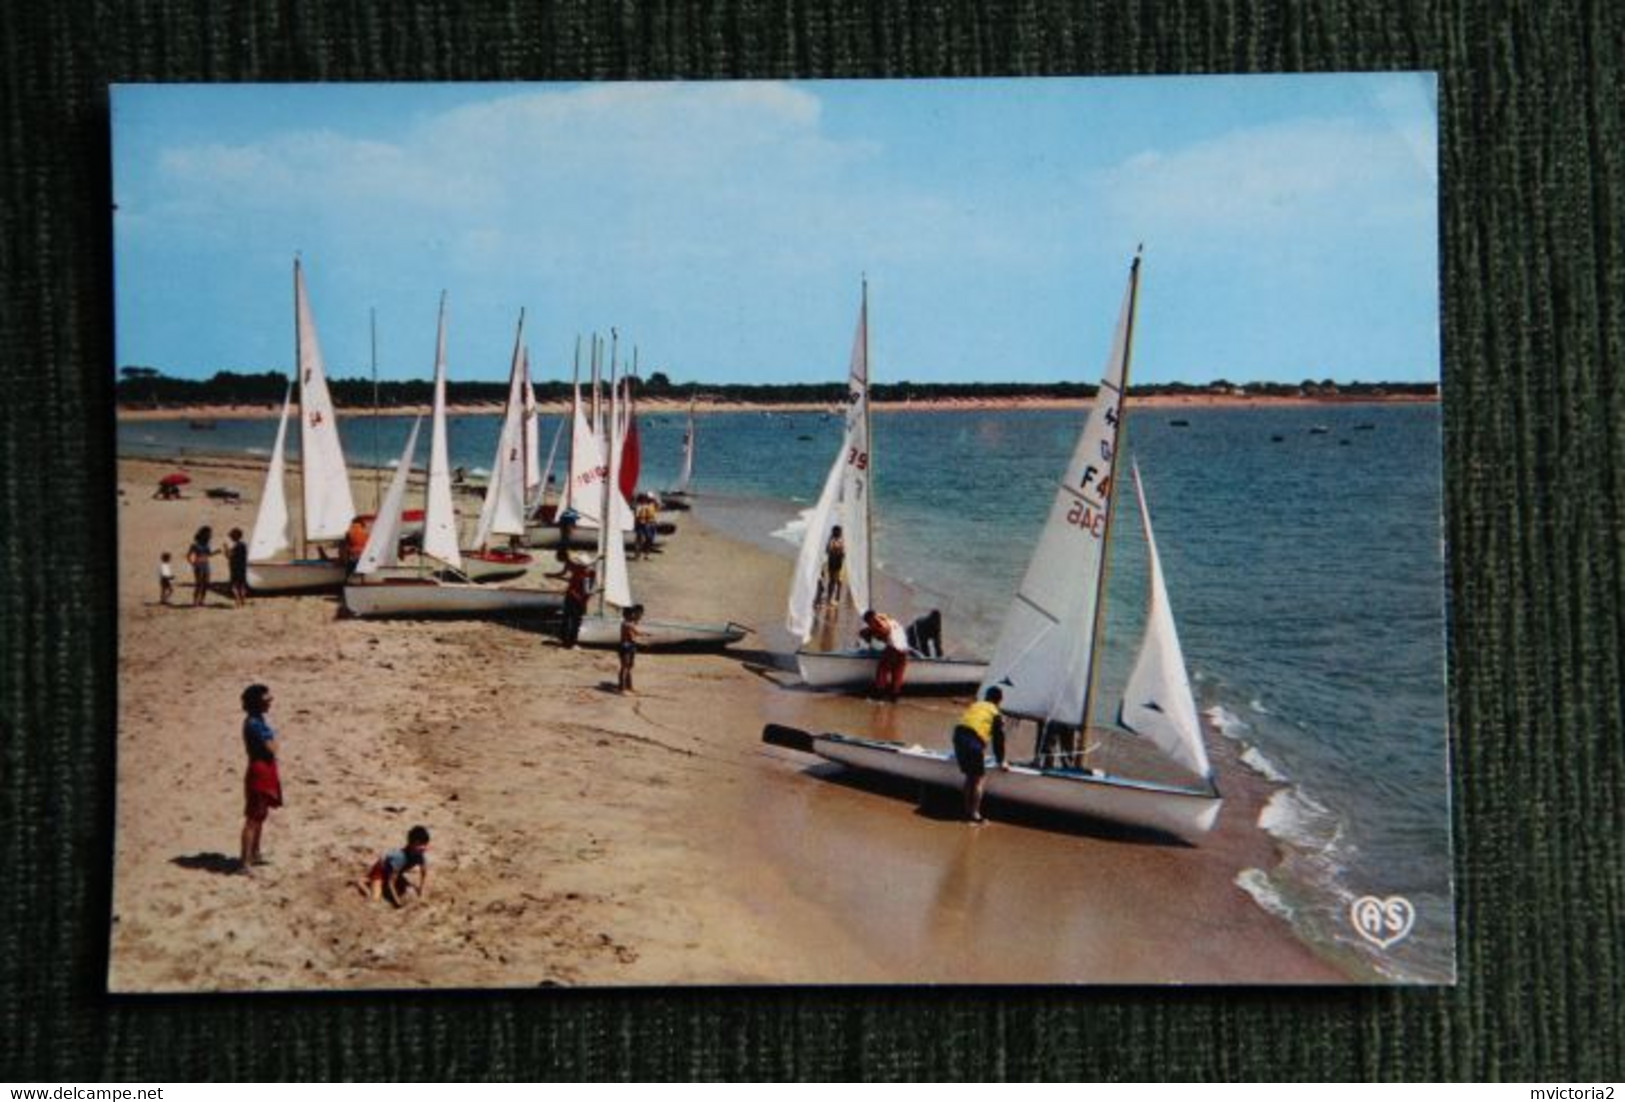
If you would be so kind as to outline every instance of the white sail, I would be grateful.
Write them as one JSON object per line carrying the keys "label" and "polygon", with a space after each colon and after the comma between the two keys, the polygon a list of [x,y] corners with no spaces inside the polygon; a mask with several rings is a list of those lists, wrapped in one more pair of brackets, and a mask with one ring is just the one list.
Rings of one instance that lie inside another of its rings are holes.
{"label": "white sail", "polygon": [[678,483],[676,490],[680,493],[687,493],[693,477],[695,445],[695,423],[692,406],[691,407],[683,443],[683,459]]}
{"label": "white sail", "polygon": [[525,450],[524,490],[522,495],[526,514],[539,503],[542,490],[542,469],[540,457],[540,412],[530,374],[528,346],[523,357],[523,407]]}
{"label": "white sail", "polygon": [[574,407],[571,438],[569,504],[589,527],[598,525],[603,513],[603,481],[607,476],[607,469],[598,438],[578,399]]}
{"label": "white sail", "polygon": [[1098,599],[1103,568],[1123,394],[1140,266],[1135,258],[1100,387],[1075,450],[1063,476],[1025,576],[1003,624],[984,685],[998,684],[1003,688],[1005,712],[1079,726],[1088,723],[1084,711],[1096,638]]}
{"label": "white sail", "polygon": [[815,614],[815,603],[820,575],[825,561],[825,547],[840,490],[845,451],[831,466],[817,502],[807,516],[806,525],[788,598],[786,629],[803,644],[811,637]]}
{"label": "white sail", "polygon": [[693,473],[695,442],[695,423],[693,403],[691,402],[683,444],[683,458],[679,477],[673,492],[687,494]]}
{"label": "white sail", "polygon": [[457,520],[453,499],[448,451],[446,408],[446,331],[445,294],[441,299],[437,335],[431,431],[431,442],[422,549],[424,553],[455,569],[462,570]]}
{"label": "white sail", "polygon": [[556,428],[545,465],[543,467],[539,481],[539,485],[535,499],[531,504],[533,509],[543,504],[547,487],[551,478],[565,421],[562,417]]}
{"label": "white sail", "polygon": [[250,541],[249,556],[251,562],[264,562],[290,547],[292,542],[285,486],[285,449],[287,429],[292,406],[293,384],[289,384]]}
{"label": "white sail", "polygon": [[1149,608],[1140,650],[1125,688],[1119,721],[1129,730],[1146,737],[1168,757],[1201,777],[1211,778],[1212,771],[1200,733],[1200,722],[1170,607],[1139,471],[1136,464],[1133,468],[1134,482],[1147,546],[1149,578]]}
{"label": "white sail", "polygon": [[307,541],[342,539],[356,514],[344,455],[325,373],[325,365],[311,311],[300,261],[295,259],[296,339],[300,386],[300,435],[304,534]]}
{"label": "white sail", "polygon": [[850,363],[844,439],[817,502],[808,517],[789,596],[786,625],[789,632],[804,643],[810,638],[814,616],[814,603],[831,529],[838,524],[843,528],[847,582],[846,593],[859,612],[869,608],[868,543],[869,442],[868,437],[867,301],[865,292]]}
{"label": "white sail", "polygon": [[[600,528],[599,546],[604,566],[604,600],[623,609],[633,603],[625,557],[624,540],[611,524]],[[609,465],[606,479],[602,488],[604,497],[608,499],[610,515],[614,516],[614,503],[621,495],[618,487],[620,438],[618,432],[616,389],[612,383],[610,390],[609,407],[611,434],[608,447]]]}
{"label": "white sail", "polygon": [[367,543],[352,573],[362,576],[374,573],[382,569],[399,565],[398,550],[400,539],[402,510],[411,466],[416,447],[421,418],[415,418],[404,450],[378,513],[374,520]]}
{"label": "white sail", "polygon": [[524,503],[525,467],[523,432],[524,381],[523,374],[524,354],[522,342],[523,318],[521,314],[510,371],[509,388],[496,452],[475,539],[476,545],[484,549],[493,535],[523,535],[525,515]]}

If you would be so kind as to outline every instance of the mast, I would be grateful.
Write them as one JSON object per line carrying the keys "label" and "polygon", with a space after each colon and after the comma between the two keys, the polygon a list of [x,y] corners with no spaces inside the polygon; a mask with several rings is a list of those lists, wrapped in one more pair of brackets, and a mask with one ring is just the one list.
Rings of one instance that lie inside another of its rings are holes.
{"label": "mast", "polygon": [[869,344],[867,281],[866,272],[862,277],[862,316],[864,379],[864,401],[863,406],[865,443],[868,450],[868,487],[864,496],[865,514],[864,520],[865,528],[866,578],[869,590],[868,599],[871,608],[876,608],[879,588],[874,566],[874,551],[876,536],[872,518],[875,489],[874,474],[876,469],[871,415],[873,391]]}
{"label": "mast", "polygon": [[1110,540],[1118,494],[1118,457],[1122,452],[1126,437],[1125,405],[1128,393],[1134,334],[1136,328],[1139,276],[1143,249],[1143,245],[1137,247],[1130,274],[1130,299],[1122,362],[1121,381],[1122,390],[1117,399],[1118,425],[1112,451],[1111,485],[1102,535],[1101,568],[1097,582],[1095,609],[1088,673],[1080,725],[1080,755],[1086,750],[1088,726],[1099,675],[1100,658],[1103,650],[1111,544]]}
{"label": "mast", "polygon": [[301,482],[301,517],[298,559],[308,558],[306,532],[309,526],[308,503],[304,490],[304,482],[308,478],[307,467],[309,459],[303,446],[303,427],[306,414],[305,383],[301,351],[303,345],[302,322],[302,311],[298,308],[301,282],[301,256],[296,252],[294,267],[295,337],[294,373],[299,385],[301,428],[300,478]]}
{"label": "mast", "polygon": [[611,530],[613,519],[611,492],[619,492],[611,487],[611,474],[615,465],[613,452],[617,434],[615,425],[617,414],[616,389],[617,384],[615,363],[613,353],[610,360],[608,424],[609,437],[606,452],[606,464],[601,496],[601,515],[598,544],[599,569],[605,574],[598,587],[598,614],[604,618],[607,599],[609,540],[623,538],[618,529]]}
{"label": "mast", "polygon": [[369,312],[370,316],[371,367],[372,375],[374,405],[373,416],[373,434],[374,445],[372,451],[374,470],[374,513],[376,518],[381,502],[381,475],[379,433],[380,400],[377,359],[376,308],[372,307]]}

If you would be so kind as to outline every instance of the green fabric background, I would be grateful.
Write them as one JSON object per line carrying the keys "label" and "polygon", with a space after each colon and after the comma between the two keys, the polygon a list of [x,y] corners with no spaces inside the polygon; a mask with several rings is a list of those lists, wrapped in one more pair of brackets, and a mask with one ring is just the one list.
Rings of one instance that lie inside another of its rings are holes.
{"label": "green fabric background", "polygon": [[[1505,1078],[1584,1083],[1625,1075],[1625,764],[1621,661],[1625,452],[1622,80],[1625,76],[1625,7],[1608,0],[1288,3],[1253,0],[896,3],[877,13],[859,0],[704,3],[202,2],[96,3],[0,0],[0,381],[0,942],[0,1080],[619,1077]],[[1446,476],[1461,982],[1456,989],[1343,991],[1062,989],[550,991],[425,996],[110,998],[105,992],[114,766],[115,689],[111,255],[107,88],[110,81],[409,80],[1222,72],[1393,68],[1441,71]]]}

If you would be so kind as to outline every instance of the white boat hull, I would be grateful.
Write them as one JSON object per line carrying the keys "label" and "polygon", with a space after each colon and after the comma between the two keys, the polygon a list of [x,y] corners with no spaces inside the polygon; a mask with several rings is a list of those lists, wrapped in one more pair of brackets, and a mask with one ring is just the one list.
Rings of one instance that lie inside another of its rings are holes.
{"label": "white boat hull", "polygon": [[347,572],[346,564],[339,559],[316,559],[282,562],[249,563],[247,574],[248,583],[251,590],[258,593],[306,592],[338,589],[344,584]]}
{"label": "white boat hull", "polygon": [[[985,795],[1016,806],[1090,818],[1158,831],[1190,839],[1211,831],[1223,803],[1217,793],[1071,770],[1044,770],[1017,765],[1005,771],[989,762]],[[812,735],[811,752],[845,766],[954,790],[963,789],[964,779],[952,754],[893,742],[856,738],[835,734]]]}
{"label": "white boat hull", "polygon": [[[561,543],[559,526],[551,523],[541,524],[527,524],[523,538],[524,546],[531,548],[557,548]],[[574,549],[592,549],[597,547],[599,536],[598,526],[576,525],[573,530],[569,546]],[[657,527],[657,541],[671,538],[676,532],[676,526],[669,522],[661,522]],[[630,550],[636,547],[636,535],[634,530],[623,531],[623,545]]]}
{"label": "white boat hull", "polygon": [[540,612],[559,609],[562,605],[562,593],[473,583],[445,582],[432,579],[403,578],[372,581],[352,581],[344,586],[344,605],[351,614],[361,617],[407,617],[474,616]]}
{"label": "white boat hull", "polygon": [[[819,651],[797,650],[796,657],[802,680],[810,687],[820,689],[843,689],[868,687],[873,683],[881,652],[877,649],[856,648],[842,651]],[[939,691],[957,688],[976,688],[987,673],[987,662],[974,659],[929,658],[910,656],[904,678],[903,691]]]}
{"label": "white boat hull", "polygon": [[[644,619],[638,626],[643,637],[639,642],[639,649],[701,649],[711,647],[723,647],[743,639],[750,629],[736,623],[716,624],[699,624]],[[613,648],[619,646],[622,620],[619,616],[590,615],[583,618],[578,643],[585,646]]]}

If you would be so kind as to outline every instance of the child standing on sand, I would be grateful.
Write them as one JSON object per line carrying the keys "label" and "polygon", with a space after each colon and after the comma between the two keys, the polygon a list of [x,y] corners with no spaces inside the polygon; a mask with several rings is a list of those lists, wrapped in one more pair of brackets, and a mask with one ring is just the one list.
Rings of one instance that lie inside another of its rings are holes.
{"label": "child standing on sand", "polygon": [[643,614],[643,607],[640,603],[627,607],[623,612],[619,648],[619,662],[618,691],[624,693],[633,693],[632,674],[638,641],[644,635],[638,627]]}
{"label": "child standing on sand", "polygon": [[419,824],[410,828],[404,848],[389,851],[377,859],[365,878],[356,882],[358,888],[373,900],[385,897],[396,906],[401,905],[406,889],[414,886],[407,880],[407,873],[414,868],[420,870],[416,887],[420,900],[425,898],[429,873],[427,852],[430,842],[429,830]]}
{"label": "child standing on sand", "polygon": [[174,588],[174,574],[171,564],[171,553],[167,551],[161,553],[158,573],[160,585],[160,603],[164,605],[171,605]]}
{"label": "child standing on sand", "polygon": [[246,606],[248,587],[247,575],[248,563],[248,544],[244,541],[242,529],[234,527],[229,532],[230,542],[227,547],[226,554],[229,569],[230,589],[236,606],[240,608]]}

